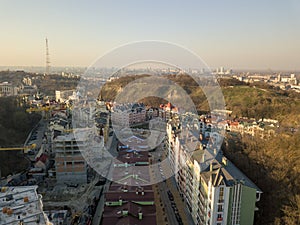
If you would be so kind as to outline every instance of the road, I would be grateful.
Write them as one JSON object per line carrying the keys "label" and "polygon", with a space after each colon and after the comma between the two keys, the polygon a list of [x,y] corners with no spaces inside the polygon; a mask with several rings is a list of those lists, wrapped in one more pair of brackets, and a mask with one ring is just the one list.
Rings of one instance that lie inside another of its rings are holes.
{"label": "road", "polygon": [[[43,138],[45,133],[46,127],[46,123],[44,119],[41,119],[37,125],[33,128],[28,137],[24,145],[27,145],[36,144],[36,150],[35,150],[33,155],[29,155],[28,153],[27,157],[32,161],[35,161],[35,158],[41,148],[43,152],[44,148],[45,150],[45,145],[43,142]],[[39,153],[40,155],[41,153],[41,152]]]}
{"label": "road", "polygon": [[[176,207],[180,214],[182,220],[184,224],[189,225],[193,225],[194,223],[192,218],[190,214],[182,201],[176,186],[176,183],[167,159],[165,157],[163,151],[163,145],[160,145],[156,150],[156,151],[151,153],[153,157],[153,161],[157,166],[153,167],[154,176],[156,176],[157,180],[163,180],[163,182],[158,183],[160,193],[162,201],[166,209],[167,216],[169,221],[172,225],[174,224],[178,224],[175,214],[168,196],[167,191],[169,190],[173,193],[174,199],[175,204],[176,202]],[[159,161],[160,158],[161,164]]]}
{"label": "road", "polygon": [[102,216],[104,209],[105,200],[104,198],[104,194],[108,189],[111,182],[108,179],[103,187],[102,192],[100,194],[100,198],[97,206],[96,211],[93,218],[92,225],[99,225],[101,221]]}
{"label": "road", "polygon": [[192,216],[188,210],[188,209],[185,204],[187,203],[183,202],[182,203],[182,198],[181,198],[178,190],[176,186],[176,182],[174,177],[171,177],[166,183],[169,189],[170,189],[174,196],[174,199],[178,207],[179,212],[180,212],[182,216],[184,212],[185,215],[182,217],[184,224],[190,225],[194,225],[194,222]]}
{"label": "road", "polygon": [[[102,216],[104,209],[105,200],[104,197],[104,193],[108,190],[111,183],[111,181],[107,179],[105,184],[104,185],[101,194],[100,192],[100,197],[96,210],[95,214],[93,218],[92,225],[99,225],[101,221]],[[106,147],[112,156],[112,157],[116,157],[118,153],[116,150],[117,144],[117,140],[115,134],[112,135],[114,136],[110,136],[106,145]],[[108,174],[110,174],[112,170],[112,168],[111,167],[108,171]],[[108,177],[112,175],[110,175],[105,176]]]}
{"label": "road", "polygon": [[178,225],[178,223],[173,209],[171,205],[171,201],[170,201],[168,196],[167,193],[168,188],[166,184],[163,182],[159,183],[158,184],[160,191],[160,196],[165,208],[167,217],[169,222],[169,224],[174,225]]}

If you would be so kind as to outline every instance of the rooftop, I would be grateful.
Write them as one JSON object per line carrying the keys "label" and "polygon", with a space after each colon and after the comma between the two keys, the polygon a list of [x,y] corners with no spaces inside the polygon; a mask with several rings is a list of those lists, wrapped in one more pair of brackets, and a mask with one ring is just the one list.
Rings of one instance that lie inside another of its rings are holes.
{"label": "rooftop", "polygon": [[[124,151],[119,152],[117,159],[118,160],[121,162],[131,164],[135,164],[139,162],[142,162],[148,164],[149,160],[148,152],[145,152],[135,151],[126,150]],[[115,161],[115,165],[116,164],[120,163],[117,161]]]}
{"label": "rooftop", "polygon": [[53,140],[57,142],[68,141],[75,141],[75,139],[78,143],[80,141],[84,142],[89,140],[88,136],[92,131],[92,129],[88,128],[80,128],[82,129],[77,128],[72,130],[74,132],[66,133],[62,134],[58,136]]}
{"label": "rooftop", "polygon": [[53,224],[49,222],[47,217],[43,211],[42,196],[37,194],[36,190],[37,190],[38,186],[19,186],[17,187],[2,187],[0,195],[0,224],[3,225],[9,224],[14,225],[19,223],[17,222],[22,222],[28,225],[36,225],[45,224],[49,225]]}
{"label": "rooftop", "polygon": [[142,188],[144,187],[136,187],[136,189],[135,190],[131,189],[126,189],[117,191],[115,190],[106,192],[105,195],[106,202],[119,202],[120,200],[124,201],[141,202],[154,202],[154,194],[153,190],[146,190]]}
{"label": "rooftop", "polygon": [[127,185],[136,186],[144,186],[150,183],[150,177],[149,170],[148,166],[130,166],[128,167],[115,167],[113,172],[113,176],[112,179],[118,183]]}
{"label": "rooftop", "polygon": [[213,180],[213,182],[212,180],[213,185],[218,185],[221,180],[223,180],[227,186],[235,185],[238,181],[239,182],[243,183],[244,185],[254,189],[258,192],[262,192],[246,175],[242,172],[231,162],[225,157],[223,156],[224,157],[217,156],[217,159],[212,160],[212,168],[208,167],[207,170],[202,173],[201,174],[206,181],[207,183],[211,177],[212,175]]}
{"label": "rooftop", "polygon": [[105,206],[102,224],[105,225],[115,224],[118,225],[131,224],[140,225],[145,225],[149,224],[154,225],[156,224],[156,212],[155,205],[141,205],[136,203],[130,202],[126,202],[120,206]]}

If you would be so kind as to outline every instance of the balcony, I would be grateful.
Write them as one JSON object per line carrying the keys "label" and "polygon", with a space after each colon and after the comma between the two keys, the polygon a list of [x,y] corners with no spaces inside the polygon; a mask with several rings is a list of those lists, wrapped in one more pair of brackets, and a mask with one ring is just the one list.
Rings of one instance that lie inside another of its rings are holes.
{"label": "balcony", "polygon": [[205,200],[206,199],[206,195],[204,194],[202,189],[199,189],[199,195],[198,195],[201,199]]}
{"label": "balcony", "polygon": [[224,203],[224,199],[220,199],[219,198],[218,203]]}
{"label": "balcony", "polygon": [[199,207],[198,211],[200,212],[200,215],[205,215],[205,211],[206,211],[204,207]]}
{"label": "balcony", "polygon": [[201,200],[201,198],[199,202],[198,200],[198,206],[199,208],[203,208],[203,210],[206,204],[205,200]]}

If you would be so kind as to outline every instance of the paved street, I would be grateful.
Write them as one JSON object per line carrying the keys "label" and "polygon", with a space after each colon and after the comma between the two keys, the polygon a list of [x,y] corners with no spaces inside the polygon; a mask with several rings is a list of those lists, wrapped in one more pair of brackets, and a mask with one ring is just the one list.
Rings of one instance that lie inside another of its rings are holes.
{"label": "paved street", "polygon": [[[43,139],[46,128],[46,123],[44,119],[41,119],[37,125],[33,128],[28,137],[24,145],[26,146],[34,144],[36,145],[36,149],[32,155],[28,154],[27,155],[28,158],[32,161],[34,161],[36,156],[39,152],[40,155],[45,149],[46,147],[44,142],[43,144]],[[41,150],[40,154],[39,151],[39,150]]]}
{"label": "paved street", "polygon": [[110,183],[111,182],[107,180],[104,186],[103,187],[101,194],[100,192],[100,197],[96,210],[95,214],[93,218],[92,225],[99,225],[101,221],[102,213],[103,215],[104,205],[105,203],[104,194],[109,187]]}
{"label": "paved street", "polygon": [[168,188],[172,193],[174,197],[174,202],[175,200],[176,205],[184,223],[184,224],[189,225],[194,225],[194,223],[191,215],[188,211],[187,207],[186,207],[184,202],[183,202],[181,197],[180,196],[179,192],[176,186],[176,182],[174,177],[171,177],[171,178],[167,180],[166,184]]}
{"label": "paved street", "polygon": [[167,217],[169,222],[169,224],[174,225],[178,225],[178,223],[173,209],[171,205],[171,201],[170,201],[168,196],[167,193],[168,188],[164,182],[158,184],[160,192],[160,196],[164,205],[166,212]]}
{"label": "paved street", "polygon": [[[96,210],[95,214],[93,218],[92,225],[99,225],[101,221],[102,213],[103,215],[105,201],[104,196],[104,194],[109,187],[111,182],[110,180],[106,180],[106,181],[105,185],[104,185],[99,197],[100,197]],[[117,142],[115,134],[112,134],[114,135],[109,137],[106,145],[108,150],[113,157],[116,157],[117,155],[116,146],[117,148]],[[110,169],[109,172],[111,171]]]}
{"label": "paved street", "polygon": [[[158,183],[160,193],[162,201],[166,209],[167,217],[170,224],[178,224],[176,217],[169,198],[167,192],[169,190],[171,191],[174,197],[174,202],[176,203],[176,207],[181,217],[183,223],[187,225],[193,225],[194,223],[190,214],[184,204],[181,198],[177,189],[175,180],[169,165],[168,159],[164,158],[166,157],[163,151],[163,145],[160,145],[155,152],[152,152],[153,160],[154,164],[153,171],[154,176],[156,176],[158,180],[163,180],[163,182]],[[159,163],[159,159],[164,163]]]}

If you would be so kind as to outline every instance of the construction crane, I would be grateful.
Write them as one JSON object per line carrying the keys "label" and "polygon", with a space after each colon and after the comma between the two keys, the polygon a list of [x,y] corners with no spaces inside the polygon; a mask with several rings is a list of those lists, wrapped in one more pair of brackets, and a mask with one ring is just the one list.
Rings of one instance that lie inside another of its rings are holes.
{"label": "construction crane", "polygon": [[47,118],[46,119],[50,118],[50,114],[52,110],[56,108],[56,106],[54,105],[49,105],[45,106],[31,107],[27,109],[26,108],[26,112],[30,113],[35,112],[42,112],[42,114],[43,118]]}
{"label": "construction crane", "polygon": [[47,112],[55,108],[55,106],[43,106],[39,107],[31,107],[27,109],[26,108],[26,112],[30,113],[35,112]]}
{"label": "construction crane", "polygon": [[52,110],[66,110],[67,108],[65,104],[58,104],[60,105],[56,104],[58,105],[49,105],[43,106],[31,107],[27,109],[26,108],[26,112],[30,113],[35,112],[48,112]]}
{"label": "construction crane", "polygon": [[66,133],[72,133],[73,131],[73,129],[64,129],[63,131]]}
{"label": "construction crane", "polygon": [[32,144],[32,145],[20,147],[9,147],[1,148],[0,146],[0,151],[15,151],[22,150],[25,152],[23,153],[28,153],[29,150],[34,149],[36,148],[36,144]]}

